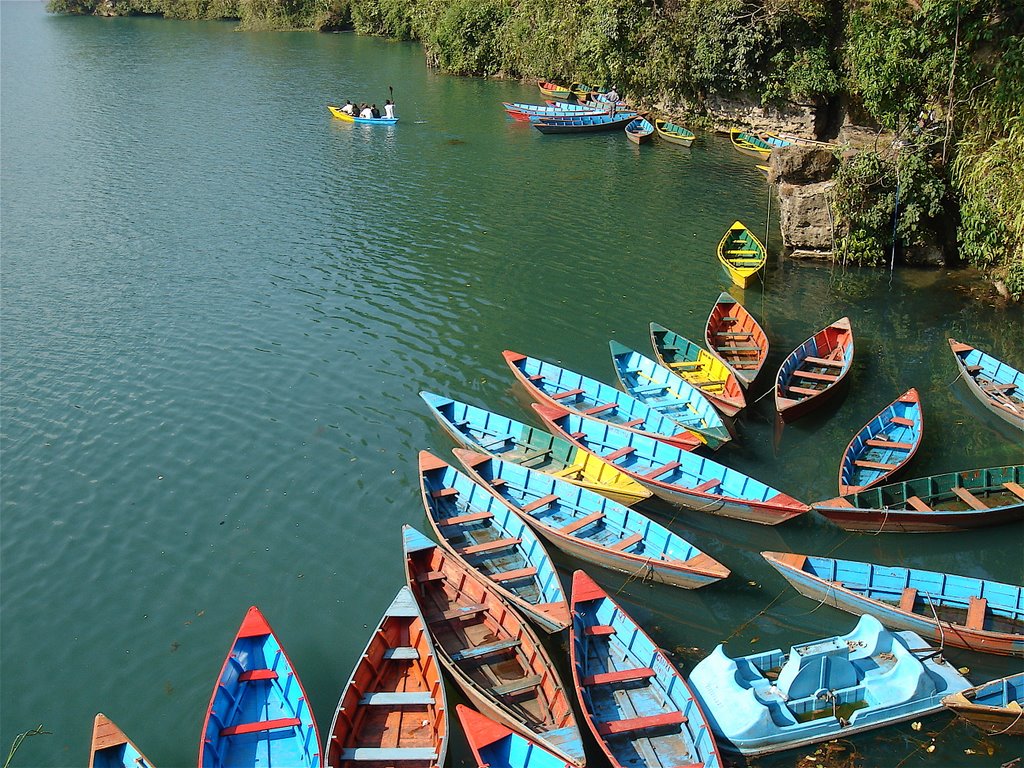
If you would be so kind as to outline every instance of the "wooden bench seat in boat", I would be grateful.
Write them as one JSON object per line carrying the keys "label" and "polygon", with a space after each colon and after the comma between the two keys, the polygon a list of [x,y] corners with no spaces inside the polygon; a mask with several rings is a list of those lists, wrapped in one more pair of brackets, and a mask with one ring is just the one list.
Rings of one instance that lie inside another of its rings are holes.
{"label": "wooden bench seat in boat", "polygon": [[571,534],[593,523],[600,522],[605,516],[603,512],[598,511],[590,514],[580,519],[575,520],[557,530],[564,534]]}
{"label": "wooden bench seat in boat", "polygon": [[902,591],[899,604],[899,609],[909,612],[913,612],[914,604],[915,606],[918,590],[915,588],[908,586]]}
{"label": "wooden bench seat in boat", "polygon": [[448,487],[440,489],[431,492],[431,498],[437,499],[457,496],[459,493],[459,489],[452,487]]}
{"label": "wooden bench seat in boat", "polygon": [[490,692],[500,696],[520,693],[531,690],[541,684],[543,677],[539,675],[537,676],[526,677],[508,683],[492,687]]}
{"label": "wooden bench seat in boat", "polygon": [[890,419],[890,423],[895,424],[901,426],[905,426],[910,427],[914,426],[914,420],[903,417],[895,416]]}
{"label": "wooden bench seat in boat", "polygon": [[639,533],[635,533],[630,536],[615,543],[616,544],[609,545],[609,549],[619,551],[623,551],[637,543],[643,539],[643,535]]}
{"label": "wooden bench seat in boat", "polygon": [[384,660],[401,661],[415,660],[419,659],[419,652],[416,648],[408,646],[397,646],[386,650],[383,655]]}
{"label": "wooden bench seat in boat", "polygon": [[984,630],[985,615],[987,610],[987,599],[982,597],[972,596],[969,602],[967,617],[964,625],[969,629],[976,630]]}
{"label": "wooden bench seat in boat", "polygon": [[647,394],[661,391],[669,389],[669,384],[659,384],[655,383],[632,388],[635,394]]}
{"label": "wooden bench seat in boat", "polygon": [[266,680],[273,680],[278,679],[278,674],[275,670],[269,669],[253,669],[241,673],[238,677],[238,681],[242,682]]}
{"label": "wooden bench seat in boat", "polygon": [[908,451],[914,449],[914,444],[908,443],[898,442],[880,439],[869,439],[864,442],[869,447],[890,448],[896,450],[901,450]]}
{"label": "wooden bench seat in boat", "polygon": [[1024,500],[1024,487],[1017,483],[1013,482],[1007,482],[1002,484],[1004,488],[1005,488],[1022,500]]}
{"label": "wooden bench seat in boat", "polygon": [[589,415],[599,414],[618,407],[617,403],[611,402],[613,403],[606,403],[597,405],[583,410],[582,413]]}
{"label": "wooden bench seat in boat", "polygon": [[687,722],[687,718],[679,711],[673,711],[656,715],[620,720],[614,720],[596,724],[598,733],[603,736],[610,736],[626,734],[636,731],[683,724]]}
{"label": "wooden bench seat in boat", "polygon": [[559,496],[556,494],[551,494],[541,497],[521,507],[522,512],[527,513],[535,511],[551,504],[559,500]]}
{"label": "wooden bench seat in boat", "polygon": [[809,356],[803,359],[813,365],[829,367],[843,367],[843,362],[831,359],[812,356]]}
{"label": "wooden bench seat in boat", "polygon": [[491,643],[473,648],[469,648],[453,653],[452,658],[455,662],[480,658],[489,655],[513,650],[521,645],[521,641],[517,639],[510,639]]}
{"label": "wooden bench seat in boat", "polygon": [[491,552],[511,548],[523,543],[521,538],[503,538],[480,543],[461,548],[457,550],[459,554],[465,556]]}
{"label": "wooden bench seat in boat", "polygon": [[716,336],[739,337],[752,337],[754,334],[748,331],[716,331],[715,334]]}
{"label": "wooden bench seat in boat", "polygon": [[438,756],[436,750],[428,747],[422,748],[380,748],[359,747],[355,748],[348,748],[341,750],[341,761],[368,761],[388,763],[402,761],[436,761]]}
{"label": "wooden bench seat in boat", "polygon": [[220,731],[220,736],[224,737],[256,733],[263,731],[283,729],[302,726],[300,718],[280,718],[275,720],[259,721],[240,724],[223,728]]}
{"label": "wooden bench seat in boat", "polygon": [[812,380],[828,382],[833,382],[838,379],[838,375],[823,373],[819,373],[812,371],[807,371],[798,369],[793,371],[793,376]]}
{"label": "wooden bench seat in boat", "polygon": [[896,464],[890,464],[865,460],[854,460],[852,463],[856,466],[861,468],[878,470],[883,471],[890,471],[895,469],[900,465]]}
{"label": "wooden bench seat in boat", "polygon": [[500,582],[512,581],[520,579],[529,578],[536,575],[538,572],[536,567],[527,567],[525,568],[500,572],[496,572],[488,574],[489,578],[496,582]]}
{"label": "wooden bench seat in boat", "polygon": [[485,450],[489,451],[503,445],[510,440],[515,440],[515,435],[508,433],[503,435],[497,435],[491,436],[487,439],[480,442],[481,447]]}
{"label": "wooden bench seat in boat", "polygon": [[360,705],[381,706],[429,705],[433,704],[435,700],[431,693],[427,691],[403,691],[401,692],[376,692],[364,694],[360,701]]}
{"label": "wooden bench seat in boat", "polygon": [[538,374],[532,374],[527,377],[529,381],[533,382],[537,382],[543,380],[546,376],[543,374]]}
{"label": "wooden bench seat in boat", "polygon": [[629,454],[635,452],[636,448],[632,446],[624,446],[600,458],[606,461],[613,461]]}
{"label": "wooden bench seat in boat", "polygon": [[454,608],[443,612],[442,617],[445,621],[463,618],[469,618],[486,611],[486,606],[482,604],[471,604]]}
{"label": "wooden bench seat in boat", "polygon": [[632,668],[596,674],[583,678],[582,685],[586,686],[607,685],[622,682],[626,682],[649,679],[655,675],[654,669],[648,668]]}
{"label": "wooden bench seat in boat", "polygon": [[417,575],[416,581],[421,584],[428,583],[434,581],[441,581],[445,579],[445,573],[438,571],[428,571]]}
{"label": "wooden bench seat in boat", "polygon": [[1010,393],[1017,389],[1017,385],[1013,383],[998,384],[994,383],[984,384],[980,387],[987,392],[993,393],[994,392]]}
{"label": "wooden bench seat in boat", "polygon": [[726,345],[722,346],[716,346],[717,351],[734,352],[760,352],[761,348],[757,346],[745,345]]}
{"label": "wooden bench seat in boat", "polygon": [[724,252],[731,255],[733,254],[738,255],[754,255],[759,253],[759,250],[749,249],[729,249]]}
{"label": "wooden bench seat in boat", "polygon": [[586,627],[584,630],[584,635],[592,637],[607,637],[616,634],[616,631],[614,627],[610,625],[592,625]]}
{"label": "wooden bench seat in boat", "polygon": [[816,395],[825,390],[823,390],[808,388],[799,386],[789,385],[787,388],[788,391],[799,395],[810,396]]}
{"label": "wooden bench seat in boat", "polygon": [[918,511],[928,513],[936,511],[933,509],[916,495],[912,495],[907,498],[907,505]]}
{"label": "wooden bench seat in boat", "polygon": [[450,526],[482,521],[493,518],[493,513],[486,511],[481,511],[452,517],[437,521],[442,526]]}
{"label": "wooden bench seat in boat", "polygon": [[636,418],[622,423],[620,426],[626,428],[631,428],[639,425],[644,423],[645,419],[641,418]]}
{"label": "wooden bench seat in boat", "polygon": [[584,394],[584,389],[573,389],[551,395],[550,396],[552,400],[560,400],[569,398]]}
{"label": "wooden bench seat in boat", "polygon": [[691,489],[692,491],[700,493],[709,493],[721,486],[721,480],[717,478],[712,478],[698,485]]}
{"label": "wooden bench seat in boat", "polygon": [[672,461],[642,473],[645,478],[654,479],[671,471],[681,466],[680,462],[676,461]]}
{"label": "wooden bench seat in boat", "polygon": [[961,487],[955,487],[951,489],[954,494],[966,503],[973,509],[979,511],[984,511],[990,508],[968,490]]}
{"label": "wooden bench seat in boat", "polygon": [[699,361],[682,361],[678,362],[672,362],[668,363],[668,367],[673,368],[692,368],[696,370],[703,368],[704,364]]}

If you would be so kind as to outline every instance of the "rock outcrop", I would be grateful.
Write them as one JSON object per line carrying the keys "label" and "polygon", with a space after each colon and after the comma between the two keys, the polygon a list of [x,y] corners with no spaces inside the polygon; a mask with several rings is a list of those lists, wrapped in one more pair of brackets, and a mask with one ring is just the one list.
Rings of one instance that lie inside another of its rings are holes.
{"label": "rock outcrop", "polygon": [[834,183],[831,179],[838,165],[838,160],[832,152],[823,148],[796,144],[773,151],[769,163],[769,182],[777,185],[780,214],[780,226],[784,244],[794,258],[832,258],[834,251],[835,230],[828,195]]}

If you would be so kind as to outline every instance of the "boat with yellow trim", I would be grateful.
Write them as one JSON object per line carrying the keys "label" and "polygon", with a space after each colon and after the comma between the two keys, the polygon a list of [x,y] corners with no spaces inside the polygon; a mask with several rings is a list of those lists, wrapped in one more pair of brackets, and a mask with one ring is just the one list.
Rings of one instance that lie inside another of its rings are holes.
{"label": "boat with yellow trim", "polygon": [[747,288],[764,268],[767,260],[767,253],[764,246],[749,229],[737,220],[725,234],[718,247],[718,258],[734,283],[742,288]]}

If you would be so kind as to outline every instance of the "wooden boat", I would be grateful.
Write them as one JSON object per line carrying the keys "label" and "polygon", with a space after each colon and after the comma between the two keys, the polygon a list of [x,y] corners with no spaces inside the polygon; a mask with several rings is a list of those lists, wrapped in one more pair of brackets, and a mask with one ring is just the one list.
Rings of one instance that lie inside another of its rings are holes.
{"label": "wooden boat", "polygon": [[762,164],[759,164],[754,167],[760,172],[767,178],[770,172],[770,166]]}
{"label": "wooden boat", "polygon": [[974,725],[990,735],[1024,736],[1024,672],[1021,672],[964,690],[943,698],[942,704],[961,718]]}
{"label": "wooden boat", "polygon": [[755,134],[737,129],[730,130],[730,138],[735,149],[745,154],[764,160],[770,156],[773,148],[759,137]]}
{"label": "wooden boat", "polygon": [[696,137],[693,133],[684,127],[663,119],[656,119],[654,124],[659,137],[673,144],[687,147],[691,146]]}
{"label": "wooden boat", "polygon": [[912,387],[878,414],[856,434],[847,447],[840,462],[839,475],[839,493],[844,496],[876,486],[881,484],[903,469],[919,448],[923,435],[923,413],[918,392]]}
{"label": "wooden boat", "polygon": [[538,85],[541,94],[550,98],[559,99],[568,99],[571,94],[571,90],[563,86],[550,82],[540,81]]}
{"label": "wooden boat", "polygon": [[773,149],[791,146],[793,142],[774,133],[767,132],[763,132],[756,135],[759,138]]}
{"label": "wooden boat", "polygon": [[990,411],[1019,429],[1024,429],[1024,374],[1005,363],[969,345],[950,338],[949,343],[961,375],[970,389]]}
{"label": "wooden boat", "polygon": [[661,365],[697,389],[724,415],[734,418],[746,405],[740,380],[734,371],[725,363],[695,343],[663,326],[652,322],[649,327],[656,360]]}
{"label": "wooden boat", "polygon": [[872,615],[863,615],[851,633],[795,645],[786,654],[780,649],[731,659],[720,645],[693,669],[688,679],[714,731],[721,749],[753,756],[788,750],[831,739],[840,738],[942,711],[941,698],[970,687],[970,682],[913,632],[889,632]]}
{"label": "wooden boat", "polygon": [[775,395],[776,408],[783,421],[793,421],[834,398],[851,367],[854,355],[854,340],[849,319],[844,317],[814,334],[786,357],[776,376]]}
{"label": "wooden boat", "polygon": [[468,404],[427,392],[419,393],[443,428],[462,447],[526,466],[599,493],[628,506],[650,497],[651,492],[612,466],[541,429]]}
{"label": "wooden boat", "polygon": [[232,765],[253,766],[259,756],[262,763],[271,766],[285,765],[306,768],[319,768],[321,761],[320,740],[307,697],[289,659],[262,613],[255,605],[248,610],[220,672],[205,718],[198,762],[199,768],[219,768]]}
{"label": "wooden boat", "polygon": [[429,452],[420,451],[419,466],[421,494],[428,520],[440,544],[465,565],[481,574],[501,596],[548,633],[559,632],[569,627],[568,603],[558,575],[544,546],[526,523],[468,477]]}
{"label": "wooden boat", "polygon": [[732,439],[730,433],[710,400],[702,391],[668,368],[615,341],[610,341],[610,349],[617,377],[622,388],[630,395],[686,429],[700,436],[710,449],[716,450]]}
{"label": "wooden boat", "polygon": [[652,124],[643,117],[636,117],[626,125],[624,130],[627,137],[633,143],[639,144],[648,142],[654,134],[654,128]]}
{"label": "wooden boat", "polygon": [[624,429],[645,434],[685,450],[692,450],[705,443],[700,437],[632,397],[610,386],[547,362],[506,350],[502,354],[517,379],[534,399],[565,408],[586,416],[616,424]]}
{"label": "wooden boat", "polygon": [[596,111],[584,105],[565,102],[548,102],[542,105],[517,102],[502,102],[505,112],[529,115],[554,115],[582,113]]}
{"label": "wooden boat", "polygon": [[575,766],[584,766],[586,760],[581,737],[573,711],[555,667],[534,631],[481,577],[415,529],[407,525],[403,527],[406,579],[427,623],[442,665],[470,702],[490,717],[541,744]]}
{"label": "wooden boat", "polygon": [[741,303],[727,293],[722,291],[711,311],[705,327],[705,342],[711,355],[719,359],[733,372],[743,387],[749,387],[762,369],[769,353],[769,341],[763,329]]}
{"label": "wooden boat", "polygon": [[568,768],[572,765],[554,753],[547,750],[541,744],[522,735],[460,703],[455,709],[478,768]]}
{"label": "wooden boat", "polygon": [[842,528],[852,531],[903,533],[943,532],[965,530],[1016,521],[1024,519],[1024,465],[969,470],[940,474],[894,483],[815,503],[812,508]]}
{"label": "wooden boat", "polygon": [[724,235],[718,246],[718,258],[732,281],[741,288],[746,288],[758,279],[767,261],[767,252],[764,246],[749,229],[737,220]]}
{"label": "wooden boat", "polygon": [[95,716],[90,755],[89,768],[153,768],[153,763],[148,760],[134,743],[108,718],[102,712]]}
{"label": "wooden boat", "polygon": [[810,510],[806,505],[753,478],[708,459],[639,434],[620,429],[610,424],[583,417],[556,406],[534,404],[533,408],[553,432],[581,448],[611,463],[668,502],[700,511],[773,526]]}
{"label": "wooden boat", "polygon": [[622,128],[636,117],[637,113],[630,111],[623,111],[612,115],[607,113],[557,117],[546,117],[531,123],[533,127],[546,134],[599,132]]}
{"label": "wooden boat", "polygon": [[930,571],[790,553],[762,552],[762,556],[802,594],[812,599],[854,614],[869,612],[887,626],[914,631],[925,638],[950,646],[1005,656],[1024,657],[1024,588],[983,579]]}
{"label": "wooden boat", "polygon": [[405,768],[440,768],[444,766],[449,732],[448,713],[444,686],[434,649],[426,624],[409,587],[403,586],[387,609],[369,641],[342,693],[329,731],[331,735],[327,744],[327,763],[332,768],[364,766],[380,767],[399,764]]}
{"label": "wooden boat", "polygon": [[598,89],[588,84],[580,83],[573,83],[570,87],[570,94],[581,103],[588,101],[591,97],[595,95]]}
{"label": "wooden boat", "polygon": [[328,105],[328,108],[334,117],[345,122],[358,124],[377,125],[394,125],[398,123],[399,118],[389,118],[385,117],[375,118],[365,118],[349,115],[337,107]]}
{"label": "wooden boat", "polygon": [[581,709],[595,739],[605,753],[612,768],[639,766],[650,768],[685,766],[693,768],[719,768],[723,764],[709,725],[694,694],[679,671],[636,622],[583,571],[577,570],[573,576],[570,651],[574,682]]}
{"label": "wooden boat", "polygon": [[729,570],[678,535],[642,514],[599,495],[521,466],[456,448],[455,453],[473,479],[521,517],[554,546],[568,554],[590,563],[645,579],[687,589],[695,589],[725,578]]}

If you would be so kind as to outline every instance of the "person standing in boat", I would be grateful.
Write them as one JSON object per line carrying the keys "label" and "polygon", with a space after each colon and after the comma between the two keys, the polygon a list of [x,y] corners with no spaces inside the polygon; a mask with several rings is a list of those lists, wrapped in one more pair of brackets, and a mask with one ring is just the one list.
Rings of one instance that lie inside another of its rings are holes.
{"label": "person standing in boat", "polygon": [[368,119],[372,119],[372,113],[369,106],[364,103],[361,107],[359,115],[360,118]]}
{"label": "person standing in boat", "polygon": [[394,111],[395,107],[394,103],[390,98],[386,100],[384,107],[385,113],[385,117],[389,119],[394,119],[395,117]]}
{"label": "person standing in boat", "polygon": [[355,107],[350,100],[346,100],[345,105],[341,109],[342,112],[349,115],[354,116],[355,112]]}
{"label": "person standing in boat", "polygon": [[609,91],[605,95],[605,97],[608,102],[608,112],[610,116],[614,117],[616,113],[619,100],[619,94],[614,84]]}

